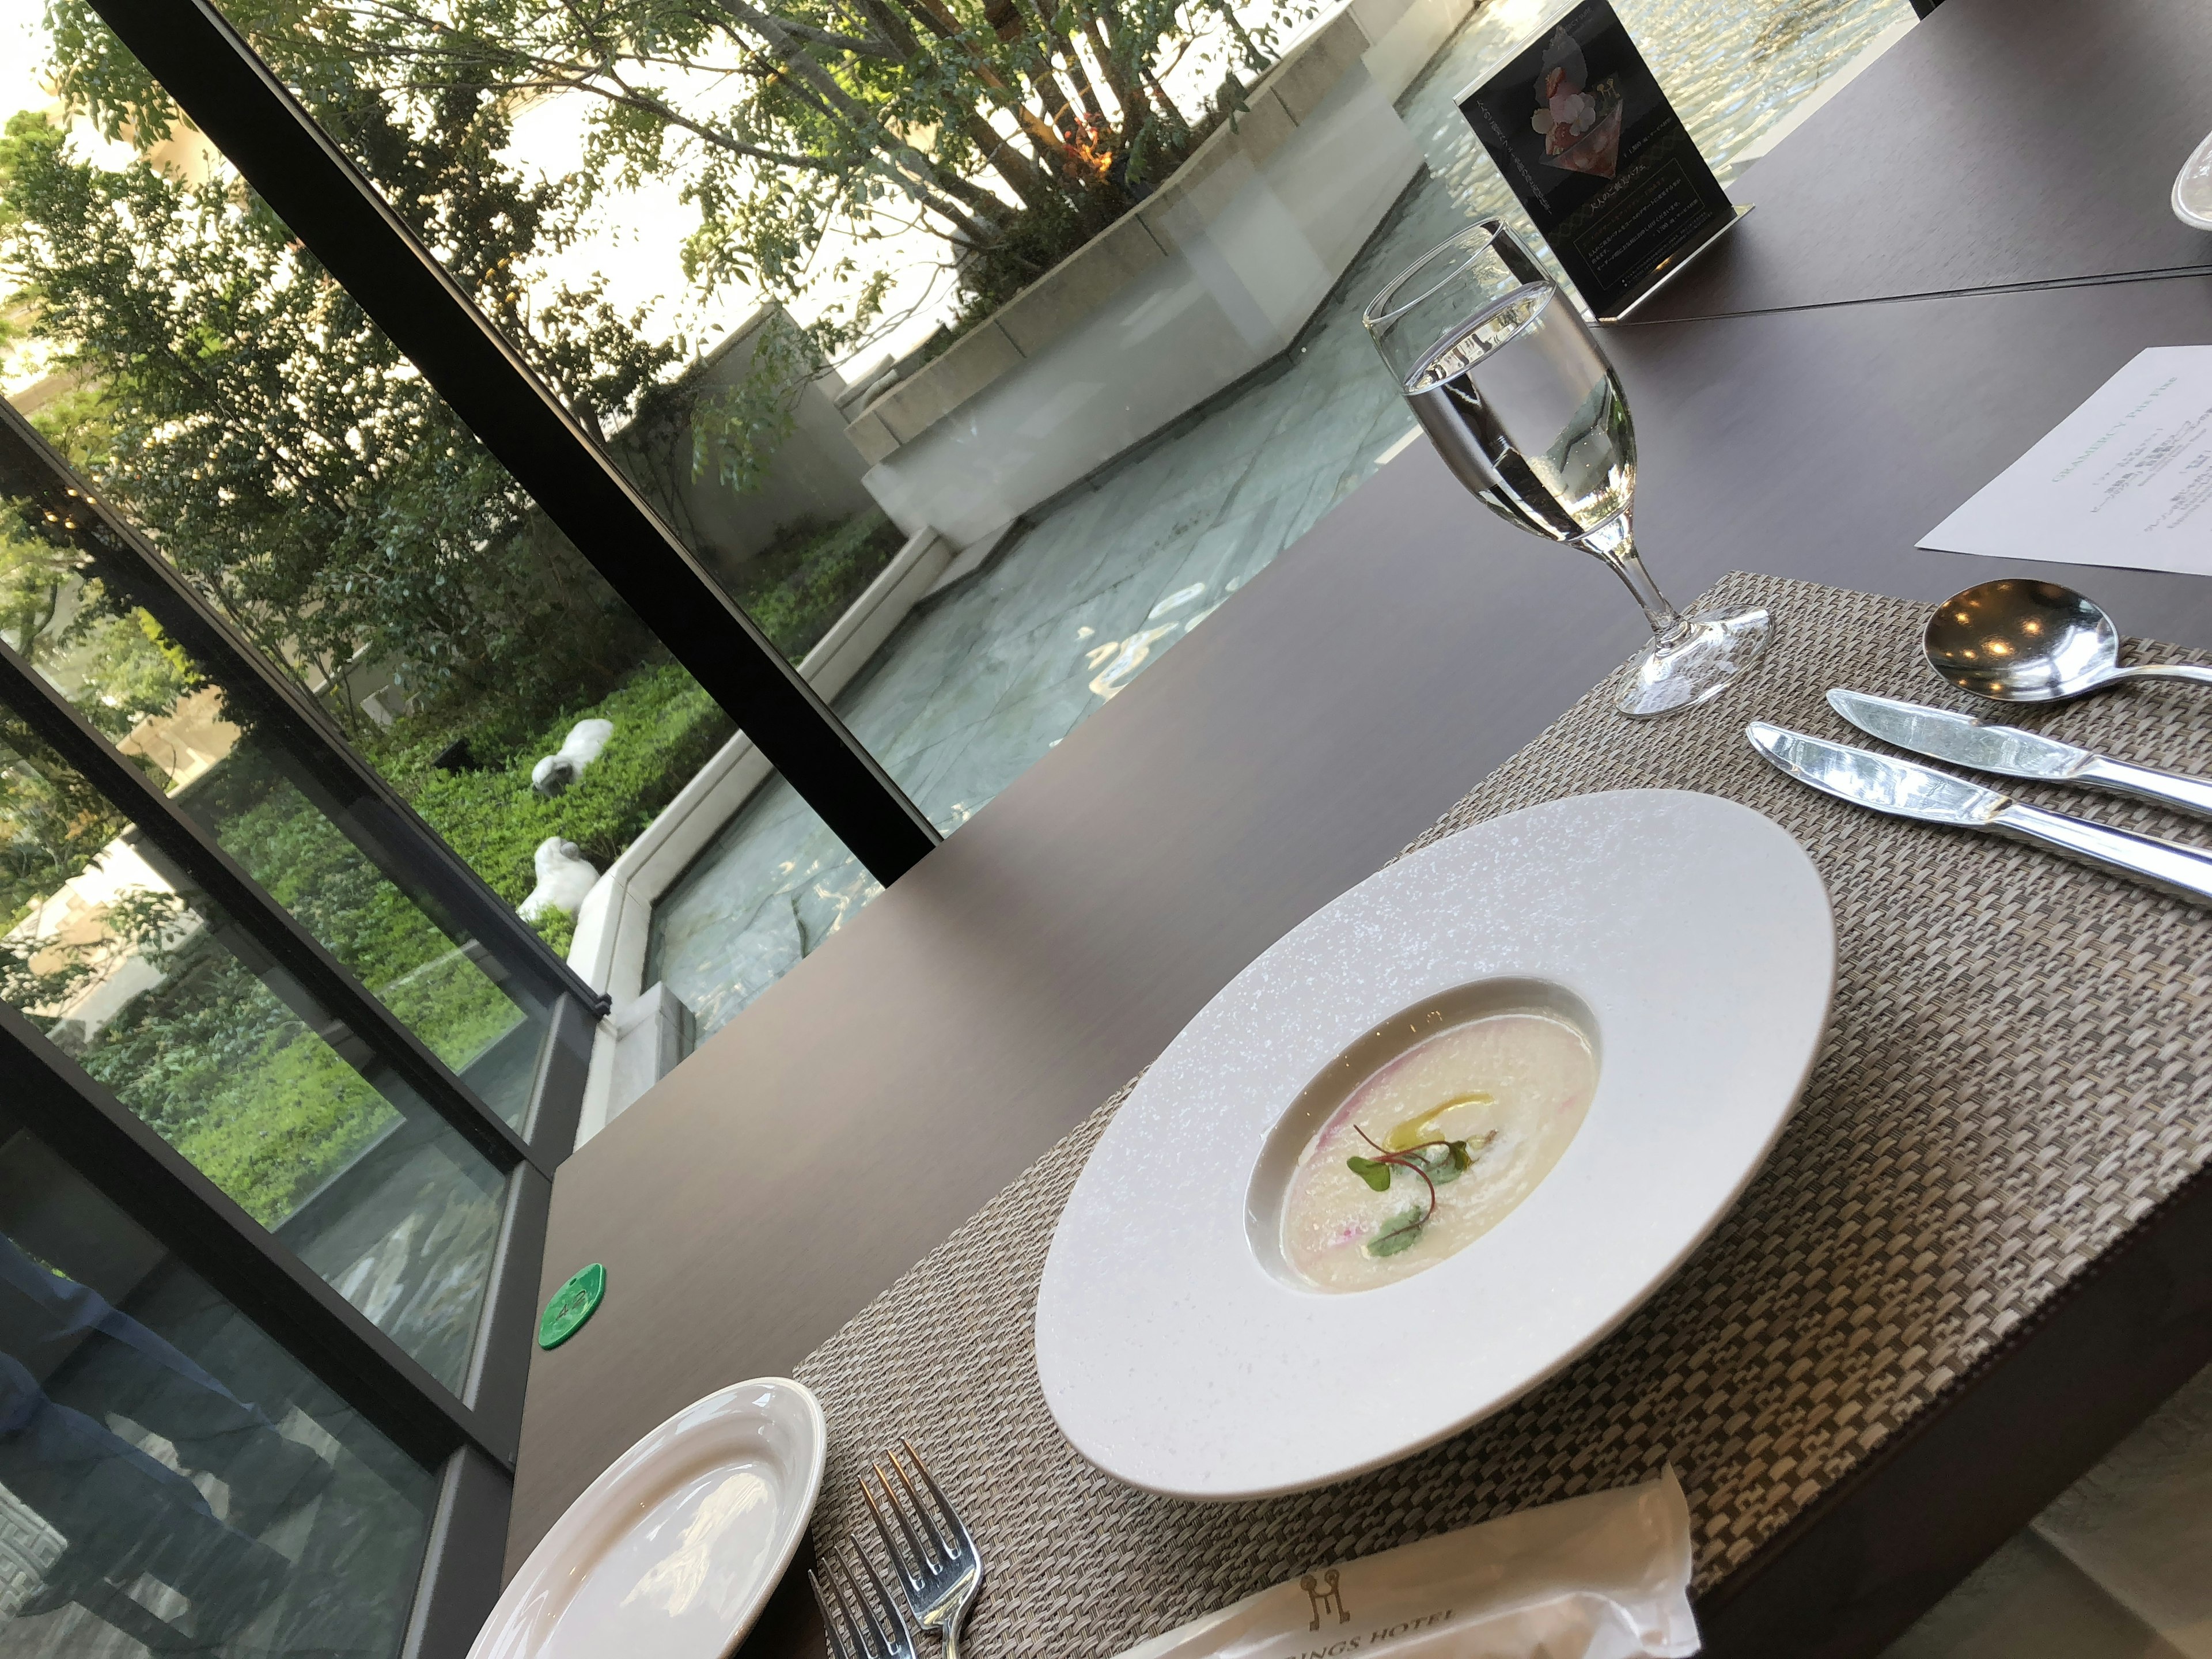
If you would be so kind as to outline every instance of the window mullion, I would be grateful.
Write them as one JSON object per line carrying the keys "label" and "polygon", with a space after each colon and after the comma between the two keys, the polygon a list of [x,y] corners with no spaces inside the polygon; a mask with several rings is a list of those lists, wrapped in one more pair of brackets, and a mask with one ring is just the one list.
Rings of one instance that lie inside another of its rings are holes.
{"label": "window mullion", "polygon": [[301,1361],[322,1381],[412,1457],[434,1468],[460,1448],[472,1447],[498,1468],[511,1470],[518,1430],[468,1407],[103,1087],[51,1044],[21,1012],[0,1002],[0,1072],[9,1079],[9,1109],[178,1258]]}
{"label": "window mullion", "polygon": [[678,538],[389,205],[208,0],[92,0],[106,24],[368,315],[421,371],[541,508],[738,724],[760,751],[877,878],[888,885],[939,842],[934,828],[807,683],[695,559]]}
{"label": "window mullion", "polygon": [[[222,848],[123,756],[4,641],[0,641],[0,699],[131,821],[148,842],[186,881],[225,910],[234,927],[279,970],[270,990],[289,1002],[319,1036],[368,1074],[384,1066],[502,1172],[535,1158],[531,1148],[286,910],[266,894]],[[292,981],[307,996],[286,996]],[[343,1023],[345,1030],[325,1029],[332,1018]],[[357,1043],[367,1054],[347,1054]]]}
{"label": "window mullion", "polygon": [[95,566],[127,560],[131,594],[189,654],[211,669],[227,691],[278,738],[270,753],[289,779],[334,824],[360,828],[348,837],[390,882],[453,933],[482,941],[494,951],[493,967],[526,972],[550,999],[565,994],[597,1007],[603,1000],[356,754],[320,709],[210,608],[82,478],[77,477],[13,406],[0,399],[0,440],[9,440],[46,476],[19,480],[40,492],[42,506],[83,520],[83,536],[94,541]]}
{"label": "window mullion", "polygon": [[441,1473],[441,1487],[416,1592],[398,1659],[459,1659],[467,1653],[501,1595],[512,1495],[511,1477],[480,1455],[465,1448],[454,1453]]}

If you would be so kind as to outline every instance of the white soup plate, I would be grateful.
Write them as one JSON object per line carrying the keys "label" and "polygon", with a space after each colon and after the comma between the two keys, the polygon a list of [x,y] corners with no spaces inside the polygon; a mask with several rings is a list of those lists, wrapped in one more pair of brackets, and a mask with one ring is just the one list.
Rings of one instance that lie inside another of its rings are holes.
{"label": "white soup plate", "polygon": [[826,1451],[826,1426],[818,1402],[803,1384],[766,1377],[723,1388],[679,1412],[643,1437],[592,1483],[548,1532],[507,1586],[470,1651],[477,1659],[723,1659],[746,1633],[795,1555],[818,1497]]}
{"label": "white soup plate", "polygon": [[[1392,865],[1313,915],[1243,970],[1176,1037],[1112,1120],[1072,1193],[1046,1260],[1035,1329],[1042,1387],[1061,1431],[1094,1465],[1132,1486],[1187,1498],[1246,1499],[1314,1487],[1394,1462],[1504,1407],[1599,1341],[1666,1280],[1735,1202],[1791,1114],[1821,1042],[1834,982],[1833,922],[1820,875],[1790,835],[1757,811],[1710,794],[1642,789],[1569,797],[1481,823]],[[1335,1293],[1310,1289],[1285,1265],[1275,1243],[1281,1194],[1305,1141],[1357,1084],[1359,1059],[1413,1024],[1534,1006],[1580,1024],[1598,1054],[1598,1084],[1582,1127],[1549,1174],[1486,1234],[1423,1272],[1373,1289]]]}

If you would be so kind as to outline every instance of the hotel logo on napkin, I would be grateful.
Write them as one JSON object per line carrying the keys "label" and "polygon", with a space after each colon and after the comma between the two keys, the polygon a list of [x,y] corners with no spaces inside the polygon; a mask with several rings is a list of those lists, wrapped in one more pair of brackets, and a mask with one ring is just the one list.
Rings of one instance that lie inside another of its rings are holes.
{"label": "hotel logo on napkin", "polygon": [[1310,1628],[1316,1631],[1321,1628],[1323,1613],[1332,1608],[1339,1613],[1339,1623],[1349,1623],[1352,1615],[1345,1606],[1340,1587],[1340,1571],[1333,1567],[1322,1576],[1328,1586],[1326,1591],[1318,1588],[1321,1581],[1312,1575],[1307,1575],[1301,1581],[1301,1586],[1311,1601],[1313,1614]]}

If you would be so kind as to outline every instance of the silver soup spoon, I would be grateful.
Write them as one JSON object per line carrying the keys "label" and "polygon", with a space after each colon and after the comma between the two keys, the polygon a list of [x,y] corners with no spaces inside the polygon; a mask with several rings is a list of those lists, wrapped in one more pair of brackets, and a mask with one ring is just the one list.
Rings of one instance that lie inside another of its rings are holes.
{"label": "silver soup spoon", "polygon": [[1939,676],[1965,690],[1996,702],[2046,702],[2070,700],[2130,680],[2165,680],[2212,684],[2212,669],[2179,665],[2118,665],[2119,632],[2106,612],[2081,593],[2056,583],[2002,578],[1968,588],[1939,605],[1924,634],[1924,655]]}

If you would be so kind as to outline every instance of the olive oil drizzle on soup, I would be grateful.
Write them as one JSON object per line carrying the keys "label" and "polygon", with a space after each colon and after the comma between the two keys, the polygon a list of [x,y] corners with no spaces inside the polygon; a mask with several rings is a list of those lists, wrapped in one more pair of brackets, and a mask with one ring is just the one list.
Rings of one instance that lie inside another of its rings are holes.
{"label": "olive oil drizzle on soup", "polygon": [[1291,1177],[1282,1212],[1280,1244],[1284,1259],[1310,1285],[1330,1292],[1364,1290],[1418,1273],[1472,1243],[1516,1207],[1553,1168],[1580,1127],[1595,1089],[1598,1066],[1588,1040],[1574,1026],[1547,1013],[1500,1013],[1449,1028],[1425,1040],[1365,1079],[1307,1144]]}

